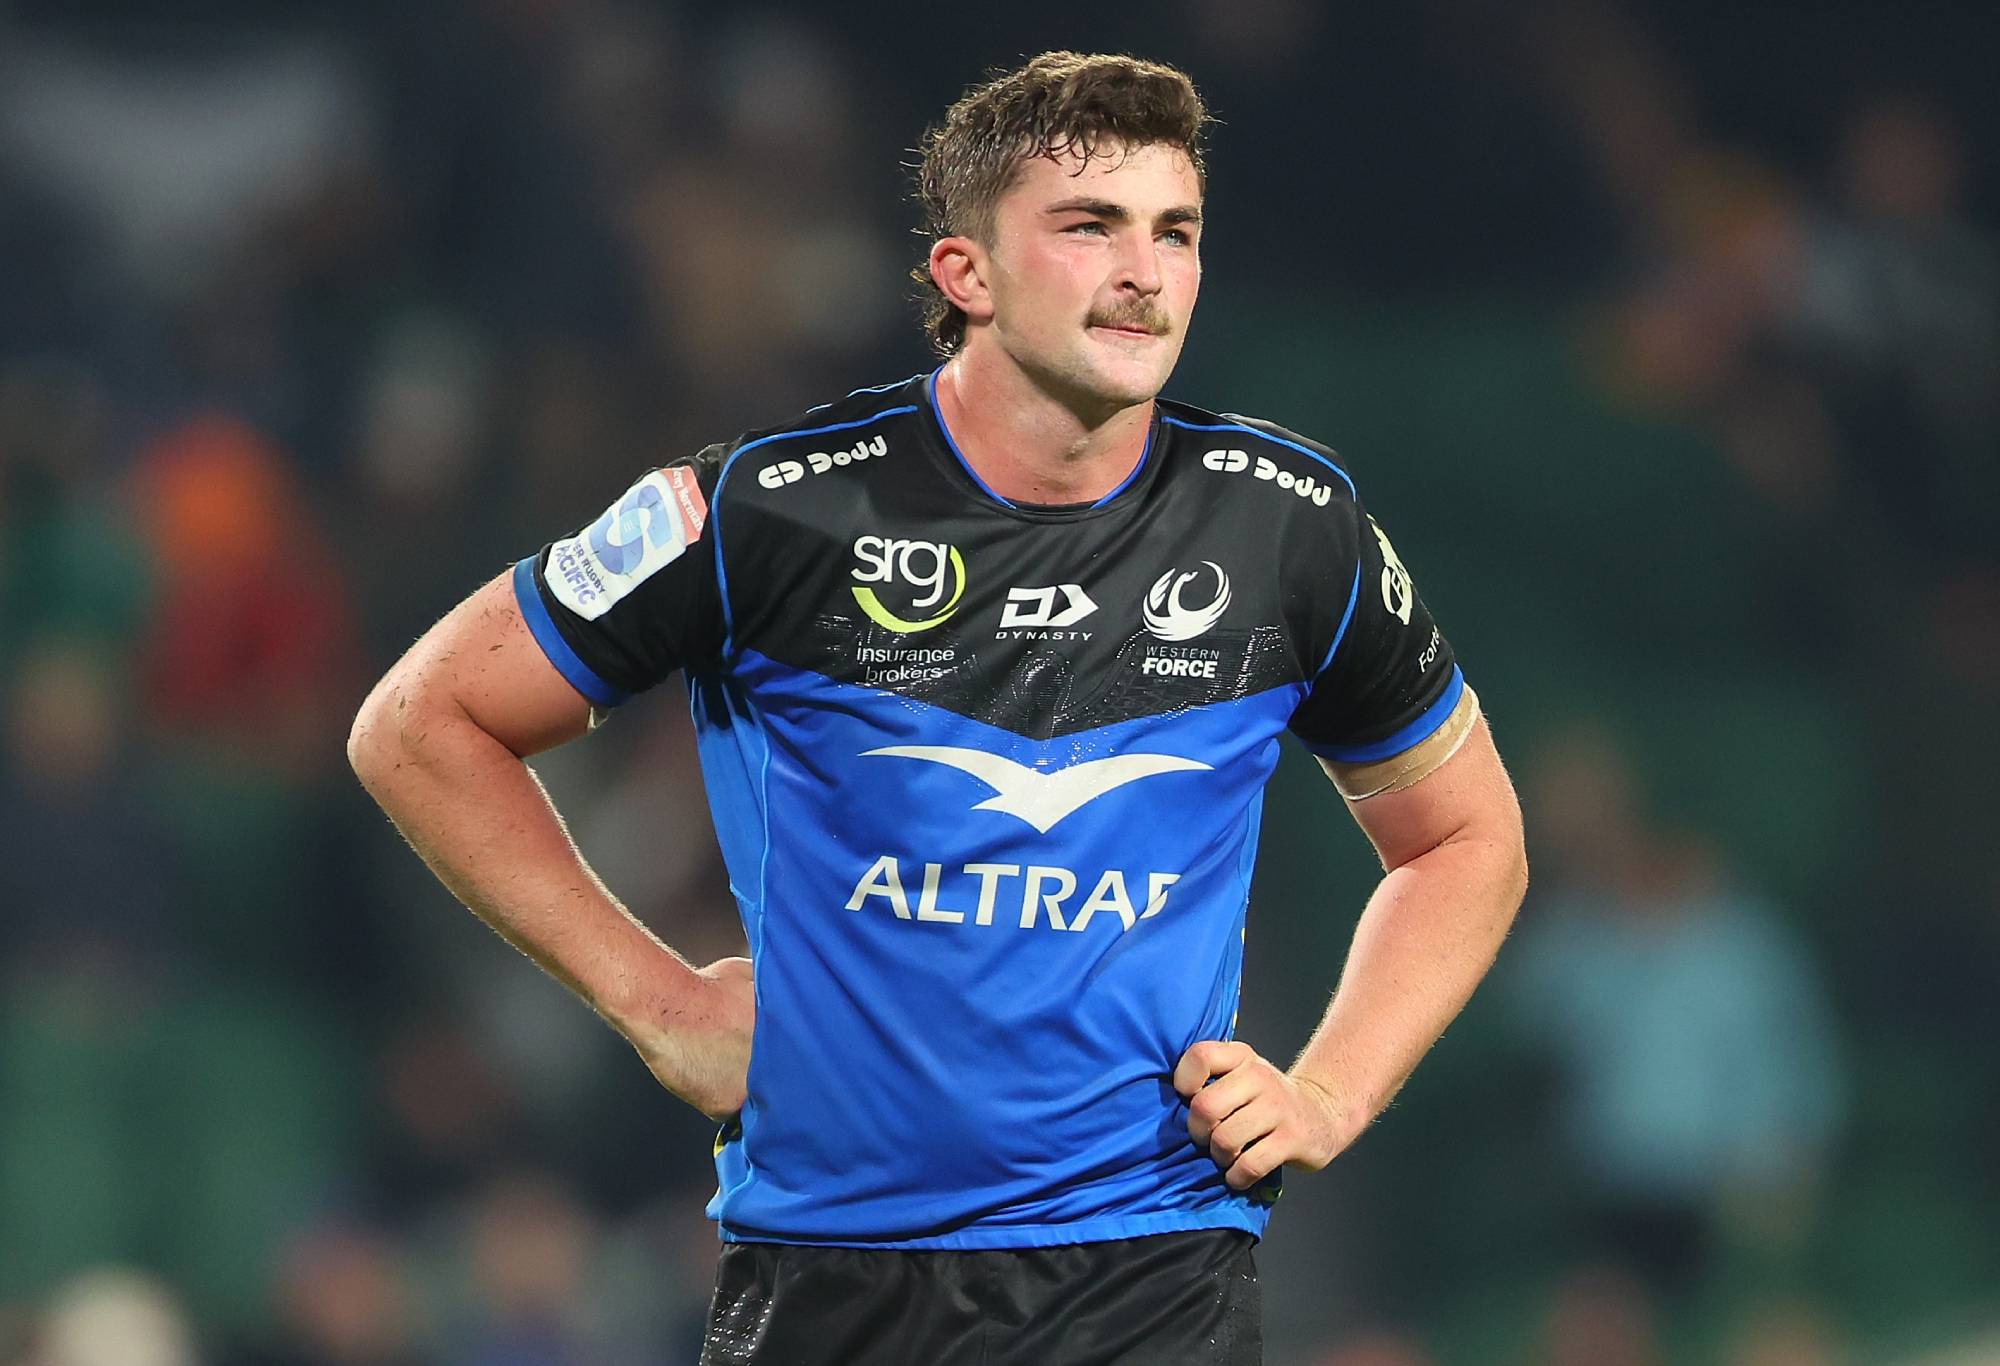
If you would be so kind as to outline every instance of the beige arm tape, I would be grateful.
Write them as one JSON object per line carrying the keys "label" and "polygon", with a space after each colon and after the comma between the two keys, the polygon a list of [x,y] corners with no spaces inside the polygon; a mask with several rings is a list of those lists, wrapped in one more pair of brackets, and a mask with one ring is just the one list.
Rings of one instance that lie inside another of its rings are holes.
{"label": "beige arm tape", "polygon": [[1321,757],[1319,761],[1343,797],[1350,801],[1358,801],[1384,793],[1407,789],[1438,769],[1455,754],[1468,737],[1480,713],[1477,697],[1469,685],[1465,687],[1451,714],[1435,732],[1411,748],[1389,758],[1367,763],[1342,763]]}

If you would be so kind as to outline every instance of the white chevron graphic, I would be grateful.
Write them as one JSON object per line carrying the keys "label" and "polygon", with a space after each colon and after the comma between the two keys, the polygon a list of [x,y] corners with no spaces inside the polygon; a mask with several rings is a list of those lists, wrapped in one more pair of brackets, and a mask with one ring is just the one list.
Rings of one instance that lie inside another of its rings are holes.
{"label": "white chevron graphic", "polygon": [[1096,798],[1133,781],[1168,772],[1211,769],[1210,765],[1184,758],[1160,754],[1125,754],[1084,762],[1050,772],[1039,771],[1003,757],[975,749],[944,746],[892,746],[865,751],[863,757],[883,756],[922,759],[962,770],[994,789],[998,795],[976,804],[972,810],[993,810],[1018,817],[1044,834],[1069,815]]}

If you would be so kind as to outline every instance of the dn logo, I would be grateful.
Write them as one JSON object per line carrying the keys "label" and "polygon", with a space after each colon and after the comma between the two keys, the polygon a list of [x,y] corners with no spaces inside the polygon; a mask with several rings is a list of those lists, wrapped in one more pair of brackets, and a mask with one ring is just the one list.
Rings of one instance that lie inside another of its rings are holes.
{"label": "dn logo", "polygon": [[1332,486],[1309,475],[1295,475],[1290,471],[1281,469],[1265,456],[1255,457],[1254,470],[1248,453],[1239,449],[1214,449],[1203,454],[1202,461],[1205,468],[1220,472],[1242,472],[1249,469],[1259,481],[1273,482],[1303,498],[1308,498],[1317,506],[1326,506],[1332,497]]}
{"label": "dn logo", "polygon": [[763,487],[773,489],[798,482],[808,473],[815,475],[885,455],[887,450],[886,438],[879,435],[858,441],[854,446],[835,452],[813,452],[807,455],[804,463],[790,458],[777,461],[761,470],[757,478]]}

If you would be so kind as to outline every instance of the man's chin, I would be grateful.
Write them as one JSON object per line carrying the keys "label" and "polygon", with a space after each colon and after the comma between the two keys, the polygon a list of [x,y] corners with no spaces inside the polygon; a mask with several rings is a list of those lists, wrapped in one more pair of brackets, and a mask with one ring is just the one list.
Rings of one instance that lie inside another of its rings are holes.
{"label": "man's chin", "polygon": [[1066,363],[1039,369],[1042,383],[1050,393],[1062,395],[1066,404],[1081,413],[1094,409],[1102,416],[1153,400],[1165,385],[1177,355],[1177,347],[1147,347],[1148,354],[1136,354],[1125,343],[1113,342],[1095,345],[1066,357]]}
{"label": "man's chin", "polygon": [[1151,401],[1163,388],[1171,372],[1171,364],[1162,364],[1162,355],[1108,357],[1094,367],[1091,377],[1096,394],[1102,401],[1120,408]]}

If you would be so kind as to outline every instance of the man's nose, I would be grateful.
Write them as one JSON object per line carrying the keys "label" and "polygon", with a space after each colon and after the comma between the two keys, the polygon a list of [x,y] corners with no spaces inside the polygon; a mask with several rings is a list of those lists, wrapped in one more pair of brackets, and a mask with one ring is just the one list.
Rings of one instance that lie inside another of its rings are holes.
{"label": "man's nose", "polygon": [[1119,287],[1128,286],[1138,293],[1148,295],[1159,293],[1163,286],[1159,266],[1158,247],[1148,233],[1132,233],[1128,235],[1121,254]]}

